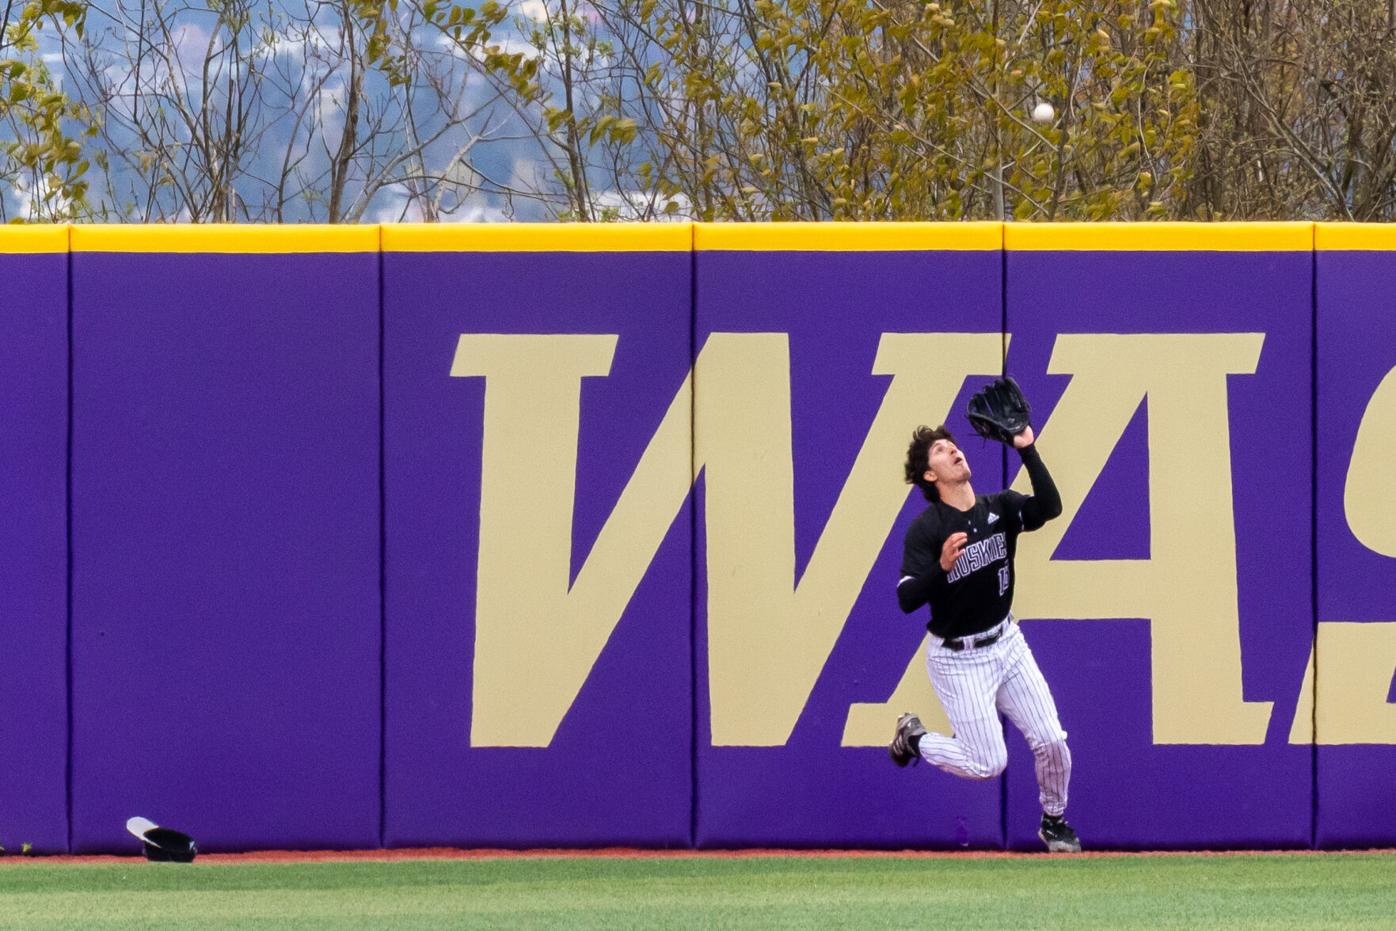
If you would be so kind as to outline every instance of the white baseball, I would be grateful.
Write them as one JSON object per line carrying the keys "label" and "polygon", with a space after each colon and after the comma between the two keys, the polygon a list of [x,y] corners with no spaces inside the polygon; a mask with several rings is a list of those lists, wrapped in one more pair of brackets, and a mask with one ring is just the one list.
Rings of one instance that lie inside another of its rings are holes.
{"label": "white baseball", "polygon": [[1032,109],[1031,117],[1033,121],[1041,124],[1049,123],[1053,121],[1055,117],[1055,111],[1051,104],[1046,102],[1040,102]]}

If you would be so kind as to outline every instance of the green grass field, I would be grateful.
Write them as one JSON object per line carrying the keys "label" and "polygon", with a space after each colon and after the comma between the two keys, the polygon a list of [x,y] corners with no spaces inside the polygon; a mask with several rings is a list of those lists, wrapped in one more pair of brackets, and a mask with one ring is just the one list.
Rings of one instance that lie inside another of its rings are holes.
{"label": "green grass field", "polygon": [[1396,856],[1385,854],[1304,855],[974,859],[970,858],[520,858],[375,862],[197,862],[192,865],[111,862],[46,864],[42,860],[0,864],[0,928],[350,928],[537,927],[574,928],[1021,928],[1396,928]]}

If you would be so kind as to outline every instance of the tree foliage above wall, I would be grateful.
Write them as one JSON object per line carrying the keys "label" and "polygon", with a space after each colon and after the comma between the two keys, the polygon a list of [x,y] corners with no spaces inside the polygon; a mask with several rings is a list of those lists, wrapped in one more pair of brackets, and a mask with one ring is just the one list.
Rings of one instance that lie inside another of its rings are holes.
{"label": "tree foliage above wall", "polygon": [[453,3],[448,0],[276,0],[150,0],[92,5],[60,0],[6,5],[0,66],[5,218],[221,221],[528,219],[1183,219],[1386,219],[1396,214],[1396,35],[1389,0],[929,0],[526,0]]}

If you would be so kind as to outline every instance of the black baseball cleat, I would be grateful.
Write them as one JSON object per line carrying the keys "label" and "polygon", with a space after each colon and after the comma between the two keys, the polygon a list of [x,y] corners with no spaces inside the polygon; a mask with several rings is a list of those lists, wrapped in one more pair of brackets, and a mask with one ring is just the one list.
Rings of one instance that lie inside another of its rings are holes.
{"label": "black baseball cleat", "polygon": [[1040,824],[1039,837],[1045,844],[1049,853],[1079,853],[1082,849],[1081,843],[1075,831],[1061,816],[1052,816],[1044,813]]}
{"label": "black baseball cleat", "polygon": [[894,737],[888,747],[890,759],[899,767],[904,767],[920,757],[914,739],[928,733],[915,714],[908,712],[898,718]]}

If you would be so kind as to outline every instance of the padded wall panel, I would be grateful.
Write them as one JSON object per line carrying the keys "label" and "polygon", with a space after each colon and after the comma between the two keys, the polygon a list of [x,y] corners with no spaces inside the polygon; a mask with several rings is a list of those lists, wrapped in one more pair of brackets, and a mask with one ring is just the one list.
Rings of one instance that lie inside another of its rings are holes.
{"label": "padded wall panel", "polygon": [[[960,413],[974,386],[1001,368],[1001,236],[997,225],[697,227],[697,349],[696,460],[703,471],[698,493],[698,832],[699,846],[992,847],[1001,844],[1000,785],[962,782],[925,765],[901,771],[889,761],[886,748],[899,713],[913,708],[933,727],[940,719],[922,656],[926,614],[902,615],[895,594],[906,527],[926,503],[902,481],[907,445],[917,424],[946,422],[964,439],[970,431]],[[968,457],[987,486],[1002,483],[1002,455],[971,444]]]}
{"label": "padded wall panel", "polygon": [[73,264],[73,834],[78,852],[131,849],[123,822],[136,814],[193,834],[202,849],[374,847],[379,844],[380,685],[378,266],[376,230],[245,229],[233,237],[214,229],[136,231],[75,228]]}
{"label": "padded wall panel", "polygon": [[[1310,843],[1311,749],[1290,739],[1295,716],[1303,712],[1304,665],[1312,628],[1310,519],[1311,443],[1310,360],[1312,254],[1307,223],[1236,227],[1091,225],[1037,228],[1010,224],[1006,229],[1008,365],[1034,403],[1040,450],[1064,497],[1065,516],[1019,543],[1017,612],[1058,704],[1074,760],[1069,816],[1089,846],[1134,848],[1303,847]],[[1007,829],[1010,847],[1037,849],[1038,801],[1031,756],[1017,736],[1010,739]]]}
{"label": "padded wall panel", "polygon": [[390,845],[683,847],[689,843],[692,798],[690,400],[684,388],[690,360],[690,229],[679,225],[660,227],[385,228],[387,625],[387,840]]}
{"label": "padded wall panel", "polygon": [[0,497],[7,515],[0,525],[0,649],[6,697],[0,723],[0,847],[17,853],[26,842],[40,853],[63,853],[67,847],[66,770],[67,742],[66,647],[67,252],[67,228],[6,228],[0,229],[0,424]]}
{"label": "padded wall panel", "polygon": [[1322,847],[1389,847],[1396,839],[1396,811],[1389,802],[1392,772],[1396,764],[1396,706],[1391,703],[1392,674],[1396,663],[1396,500],[1391,466],[1396,456],[1396,344],[1390,337],[1396,317],[1396,241],[1385,226],[1319,226],[1317,232],[1317,351],[1318,633],[1315,676],[1318,771],[1316,843]]}

